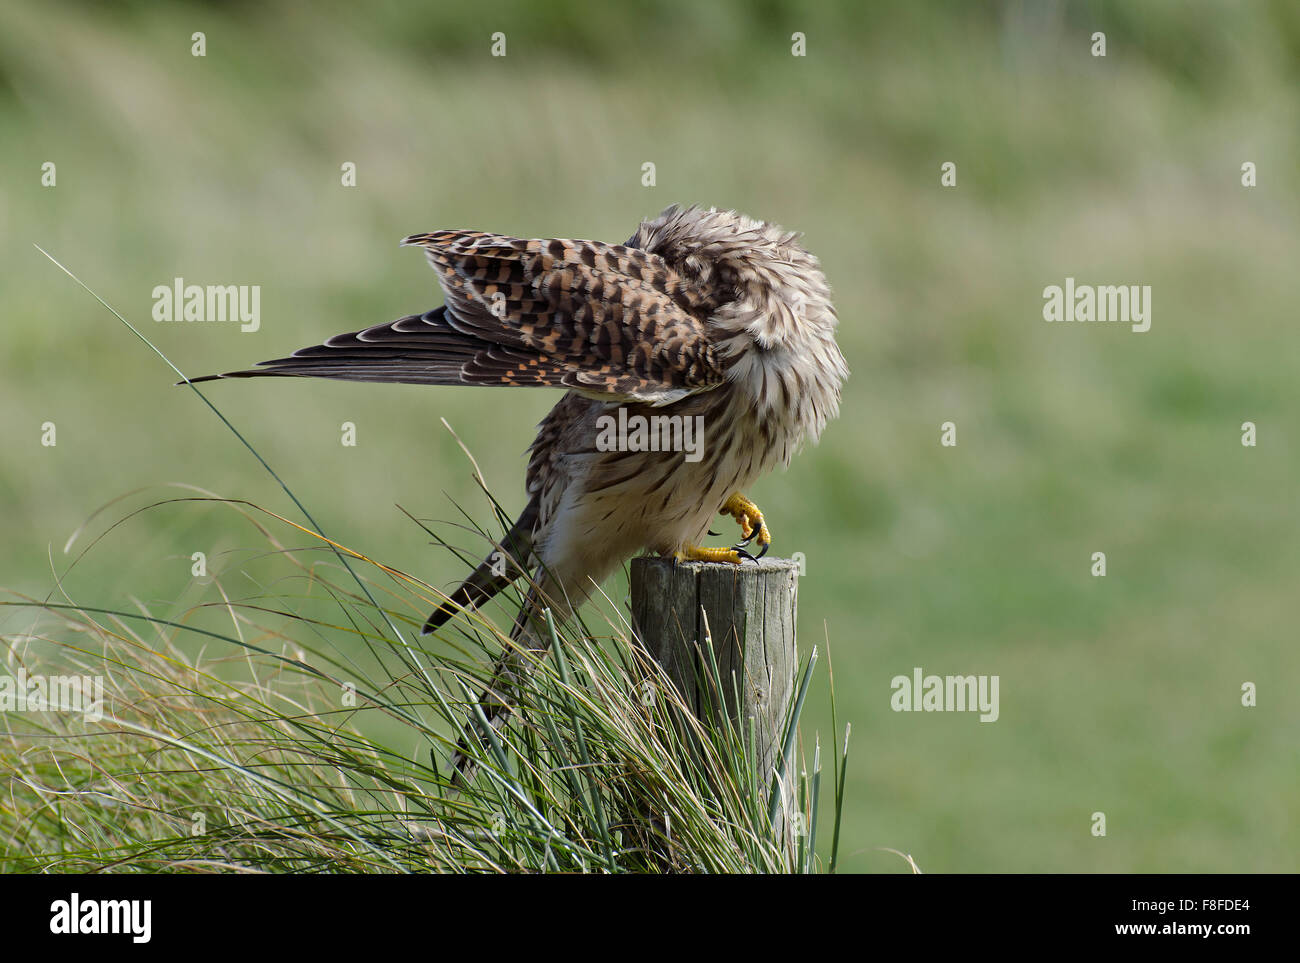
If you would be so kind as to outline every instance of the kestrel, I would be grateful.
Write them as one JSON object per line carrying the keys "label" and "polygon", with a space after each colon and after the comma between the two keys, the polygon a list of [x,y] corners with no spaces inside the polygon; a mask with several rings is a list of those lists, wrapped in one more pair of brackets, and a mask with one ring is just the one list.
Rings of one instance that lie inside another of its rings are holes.
{"label": "kestrel", "polygon": [[[509,565],[494,550],[426,621],[424,633],[433,632],[462,608],[479,606],[522,575],[530,576],[534,603],[541,598],[562,621],[618,566],[641,549],[680,559],[743,563],[752,540],[765,551],[772,538],[765,517],[742,492],[776,465],[787,465],[804,441],[815,440],[837,412],[847,367],[835,340],[836,316],[818,260],[800,245],[799,235],[731,211],[672,207],[642,224],[625,244],[563,239],[526,239],[459,229],[412,235],[401,244],[423,248],[444,292],[444,306],[325,341],[251,369],[203,378],[290,376],[436,385],[530,386],[568,389],[538,427],[526,474],[527,504],[499,548]],[[728,513],[740,523],[744,543],[734,548],[701,547],[713,516]],[[625,426],[648,430],[633,438]],[[504,697],[493,709],[509,712]]]}

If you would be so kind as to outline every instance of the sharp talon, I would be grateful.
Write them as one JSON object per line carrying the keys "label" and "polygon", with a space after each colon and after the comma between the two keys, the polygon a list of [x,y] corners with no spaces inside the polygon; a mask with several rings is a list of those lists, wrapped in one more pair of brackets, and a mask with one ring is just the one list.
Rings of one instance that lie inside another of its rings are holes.
{"label": "sharp talon", "polygon": [[715,537],[719,537],[720,533],[712,531],[713,530],[708,530],[707,533],[710,536]]}
{"label": "sharp talon", "polygon": [[757,563],[757,560],[754,556],[740,548],[736,546],[733,550],[740,556],[742,560],[748,560]]}
{"label": "sharp talon", "polygon": [[745,555],[755,561],[765,555],[771,542],[770,532],[758,507],[741,493],[736,492],[726,500],[720,514],[731,515],[741,527],[742,539],[733,547],[736,552],[757,540],[757,544],[763,548],[757,557]]}
{"label": "sharp talon", "polygon": [[684,546],[675,553],[674,558],[678,561],[697,561],[709,563],[726,563],[736,565],[741,564],[745,558],[753,559],[749,554],[741,550],[733,548]]}

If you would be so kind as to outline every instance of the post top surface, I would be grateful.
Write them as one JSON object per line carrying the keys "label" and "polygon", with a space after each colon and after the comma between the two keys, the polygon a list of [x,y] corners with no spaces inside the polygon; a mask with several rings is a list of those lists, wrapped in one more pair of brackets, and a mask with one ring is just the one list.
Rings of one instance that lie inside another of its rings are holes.
{"label": "post top surface", "polygon": [[674,568],[689,572],[695,572],[719,570],[734,572],[764,573],[797,570],[800,564],[790,559],[767,557],[753,561],[746,560],[739,566],[724,562],[679,561],[672,558],[664,558],[656,556],[638,556],[632,560],[634,564],[640,564],[668,568]]}

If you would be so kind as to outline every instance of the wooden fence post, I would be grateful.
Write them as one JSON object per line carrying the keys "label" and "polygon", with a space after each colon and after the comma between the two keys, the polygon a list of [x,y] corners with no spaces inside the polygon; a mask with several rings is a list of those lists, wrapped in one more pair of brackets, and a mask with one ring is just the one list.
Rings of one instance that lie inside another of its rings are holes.
{"label": "wooden fence post", "polygon": [[[764,559],[739,565],[675,561],[643,556],[631,560],[630,597],[634,628],[646,649],[670,677],[700,719],[718,718],[723,711],[746,732],[754,719],[755,751],[765,793],[781,750],[787,707],[794,688],[796,669],[796,641],[797,563],[782,559]],[[711,637],[724,691],[725,708],[703,681],[708,678],[700,644],[707,636]]]}

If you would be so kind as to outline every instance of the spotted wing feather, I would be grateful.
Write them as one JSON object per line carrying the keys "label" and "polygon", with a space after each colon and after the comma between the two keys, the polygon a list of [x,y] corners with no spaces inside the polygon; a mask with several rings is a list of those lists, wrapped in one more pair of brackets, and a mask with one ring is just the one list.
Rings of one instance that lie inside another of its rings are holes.
{"label": "spotted wing feather", "polygon": [[707,318],[723,295],[692,284],[658,255],[623,245],[556,239],[521,239],[475,232],[449,231],[409,236],[403,243],[422,247],[436,271],[446,299],[445,307],[343,335],[250,369],[213,377],[298,376],[401,383],[567,387],[595,396],[664,403],[722,384],[725,366],[711,339]]}

